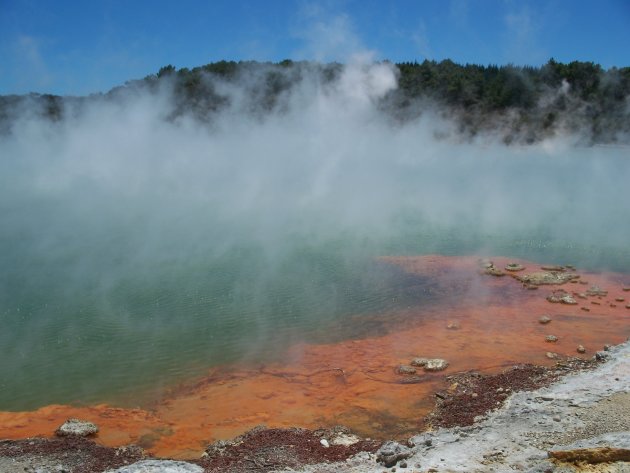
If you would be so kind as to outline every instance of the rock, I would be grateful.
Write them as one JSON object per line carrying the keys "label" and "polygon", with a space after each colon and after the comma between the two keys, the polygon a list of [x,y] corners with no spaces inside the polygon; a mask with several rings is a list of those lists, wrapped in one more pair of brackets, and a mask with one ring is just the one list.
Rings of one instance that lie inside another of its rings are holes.
{"label": "rock", "polygon": [[622,297],[618,297],[614,299],[616,300],[614,301],[620,302],[624,302],[625,299]]}
{"label": "rock", "polygon": [[514,275],[515,278],[523,283],[537,285],[560,285],[579,278],[580,276],[575,274],[553,271],[539,271],[533,273],[518,275]]}
{"label": "rock", "polygon": [[545,337],[545,341],[547,342],[554,343],[558,341],[558,337],[554,335],[548,335]]}
{"label": "rock", "polygon": [[576,350],[577,350],[577,352],[582,354],[586,352],[586,350],[584,346],[583,345],[579,345]]}
{"label": "rock", "polygon": [[205,451],[205,455],[212,458],[223,455],[228,447],[232,446],[234,443],[226,440],[218,440],[207,446]]}
{"label": "rock", "polygon": [[628,304],[624,307],[627,309],[630,309],[630,304]]}
{"label": "rock", "polygon": [[417,357],[419,358],[415,358],[409,363],[413,366],[420,367],[424,367],[427,363],[430,360],[427,358]]}
{"label": "rock", "polygon": [[399,365],[396,370],[398,374],[405,375],[411,375],[416,374],[417,370],[412,366],[406,365]]}
{"label": "rock", "polygon": [[560,302],[565,304],[572,305],[577,305],[577,301],[570,295],[569,294],[562,296]]}
{"label": "rock", "polygon": [[484,269],[483,273],[489,275],[491,275],[496,277],[500,277],[505,276],[506,273],[499,269],[493,266]]}
{"label": "rock", "polygon": [[622,289],[623,291],[628,292],[630,291],[630,286],[624,286]]}
{"label": "rock", "polygon": [[549,302],[554,303],[561,303],[571,305],[576,305],[577,301],[573,297],[572,295],[567,292],[563,290],[555,291],[546,298]]}
{"label": "rock", "polygon": [[434,359],[419,357],[411,360],[410,364],[417,367],[423,367],[427,371],[440,371],[446,369],[450,364],[445,360],[436,358]]}
{"label": "rock", "polygon": [[566,271],[564,270],[566,269],[562,266],[554,265],[544,265],[546,266],[541,266],[541,269],[545,271],[562,272]]}
{"label": "rock", "polygon": [[330,443],[331,445],[335,445],[348,446],[353,445],[361,440],[360,438],[353,434],[347,433],[340,433],[331,438]]}
{"label": "rock", "polygon": [[599,287],[595,285],[592,285],[585,293],[589,296],[599,296],[603,297],[607,295],[608,291],[604,290]]}
{"label": "rock", "polygon": [[461,327],[460,326],[458,322],[449,322],[446,327],[447,329],[452,330],[457,330]]}
{"label": "rock", "polygon": [[446,360],[442,359],[429,359],[425,365],[424,366],[424,370],[427,371],[441,371],[445,369],[449,366],[449,364]]}
{"label": "rock", "polygon": [[414,375],[410,376],[407,376],[403,378],[398,382],[401,384],[417,384],[425,380],[424,379],[424,378],[420,376]]}
{"label": "rock", "polygon": [[542,324],[547,324],[552,320],[549,316],[545,315],[544,315],[540,317],[538,321]]}
{"label": "rock", "polygon": [[605,350],[603,351],[609,352],[612,347],[613,346],[609,344],[605,344],[607,345],[604,345],[603,349]]}
{"label": "rock", "polygon": [[376,461],[382,464],[386,467],[394,467],[398,461],[408,459],[412,454],[412,450],[394,441],[386,441],[379,449],[376,453]]}
{"label": "rock", "polygon": [[325,439],[321,439],[320,442],[321,445],[325,448],[329,448],[330,446],[329,442]]}
{"label": "rock", "polygon": [[553,352],[546,352],[546,357],[550,359],[556,360],[560,358],[558,354]]}
{"label": "rock", "polygon": [[598,361],[605,361],[609,359],[610,357],[610,355],[608,353],[599,351],[595,355],[595,359]]}
{"label": "rock", "polygon": [[478,259],[478,263],[481,268],[489,268],[494,266],[494,264],[491,259],[483,258],[479,260]]}
{"label": "rock", "polygon": [[55,433],[58,436],[77,436],[82,437],[94,435],[99,431],[98,427],[94,423],[74,418],[69,419],[56,430]]}
{"label": "rock", "polygon": [[579,308],[584,311],[589,312],[590,310],[590,308],[584,307]]}
{"label": "rock", "polygon": [[202,467],[187,462],[167,460],[144,460],[139,462],[113,470],[109,470],[104,473],[203,473],[204,469]]}
{"label": "rock", "polygon": [[505,267],[505,268],[507,271],[516,272],[521,271],[525,269],[525,267],[518,263],[508,263]]}
{"label": "rock", "polygon": [[587,448],[570,450],[554,451],[547,452],[549,457],[565,462],[595,464],[613,462],[630,462],[630,449],[606,447],[596,447],[594,448]]}

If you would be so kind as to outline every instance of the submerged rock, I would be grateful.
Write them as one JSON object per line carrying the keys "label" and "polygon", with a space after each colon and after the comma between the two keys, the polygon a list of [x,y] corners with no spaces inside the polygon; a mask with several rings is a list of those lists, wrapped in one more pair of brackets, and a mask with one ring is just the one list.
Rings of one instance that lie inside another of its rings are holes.
{"label": "submerged rock", "polygon": [[457,322],[448,322],[446,328],[450,330],[458,330],[460,327],[459,323]]}
{"label": "submerged rock", "polygon": [[586,295],[591,296],[598,296],[603,297],[607,295],[608,291],[601,289],[599,286],[593,285],[586,291]]}
{"label": "submerged rock", "polygon": [[395,466],[398,461],[407,459],[413,454],[412,450],[405,446],[393,441],[388,441],[382,445],[376,453],[376,461],[382,464],[387,468]]}
{"label": "submerged rock", "polygon": [[505,270],[513,272],[516,272],[521,271],[525,269],[525,267],[518,263],[509,263],[505,266]]}
{"label": "submerged rock", "polygon": [[405,375],[411,375],[416,374],[417,370],[412,366],[406,365],[399,365],[396,370],[398,374]]}
{"label": "submerged rock", "polygon": [[201,467],[187,462],[167,460],[144,460],[139,462],[113,470],[109,470],[104,473],[203,473],[204,469]]}
{"label": "submerged rock", "polygon": [[83,437],[90,436],[96,434],[99,430],[95,423],[74,418],[69,419],[56,430],[55,433],[58,436],[76,436]]}

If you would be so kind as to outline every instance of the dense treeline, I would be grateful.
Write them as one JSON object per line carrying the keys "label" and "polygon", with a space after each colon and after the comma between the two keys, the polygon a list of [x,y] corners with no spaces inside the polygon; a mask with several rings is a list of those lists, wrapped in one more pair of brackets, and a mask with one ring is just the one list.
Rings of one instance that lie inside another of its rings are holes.
{"label": "dense treeline", "polygon": [[[461,138],[470,138],[482,133],[494,133],[507,142],[531,143],[554,135],[570,133],[581,136],[587,143],[630,143],[630,67],[605,69],[595,63],[576,61],[566,64],[551,60],[541,67],[457,64],[449,60],[399,63],[394,65],[398,75],[398,87],[379,100],[378,106],[395,120],[406,121],[415,119],[428,111],[441,115],[457,125],[454,133]],[[324,64],[286,60],[278,63],[220,61],[192,69],[167,66],[141,80],[131,81],[104,94],[81,97],[63,97],[33,94],[26,96],[0,96],[0,131],[8,132],[16,118],[25,109],[57,121],[72,109],[75,113],[86,102],[97,100],[123,100],[131,94],[146,91],[157,93],[166,87],[174,94],[172,109],[166,118],[172,120],[189,115],[210,123],[217,113],[234,106],[234,95],[226,92],[225,87],[238,87],[241,99],[238,106],[254,114],[280,113],[287,107],[291,91],[308,80],[316,82],[320,88],[334,83],[344,69],[339,63]]]}

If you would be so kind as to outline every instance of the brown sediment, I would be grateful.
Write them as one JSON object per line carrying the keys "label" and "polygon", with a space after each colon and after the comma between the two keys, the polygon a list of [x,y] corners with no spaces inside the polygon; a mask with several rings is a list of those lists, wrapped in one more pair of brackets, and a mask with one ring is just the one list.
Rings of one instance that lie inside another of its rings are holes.
{"label": "brown sediment", "polygon": [[[94,421],[101,429],[95,441],[111,446],[137,443],[156,456],[179,458],[198,458],[205,446],[215,440],[232,438],[260,424],[273,428],[305,427],[310,429],[340,424],[347,426],[360,435],[373,438],[400,437],[416,432],[422,427],[422,420],[434,407],[434,393],[442,391],[453,373],[474,370],[494,375],[515,364],[554,365],[555,361],[546,357],[548,346],[544,339],[551,327],[560,340],[554,344],[554,351],[563,357],[575,356],[575,346],[599,347],[623,342],[628,336],[628,310],[607,305],[591,306],[594,297],[590,296],[574,305],[550,304],[545,297],[558,287],[540,286],[539,291],[528,291],[512,276],[497,278],[479,274],[478,257],[380,257],[383,263],[395,265],[410,273],[421,275],[434,282],[444,300],[440,304],[411,306],[388,314],[375,314],[373,318],[392,320],[391,330],[380,336],[320,345],[295,344],[285,355],[284,361],[263,366],[231,366],[215,370],[205,378],[173,390],[167,399],[145,409],[118,409],[103,405],[90,407],[48,406],[32,412],[0,412],[0,438],[23,438],[37,435],[50,436],[69,416]],[[414,357],[443,358],[449,362],[449,368],[440,373],[425,373],[419,368],[417,375],[407,377],[397,373],[397,367],[409,364]],[[588,274],[588,284],[608,290],[611,297],[621,297],[624,277],[616,274]],[[516,262],[531,271],[540,266],[530,262],[504,258],[493,258],[497,268]],[[551,325],[543,326],[538,321],[543,313],[551,317]],[[357,324],[365,323],[367,317],[357,317]],[[584,305],[590,306],[590,313],[579,309]],[[456,324],[457,330],[448,329],[448,324]],[[425,295],[418,293],[419,304]]]}
{"label": "brown sediment", "polygon": [[[132,448],[114,449],[102,446],[88,439],[77,437],[66,437],[50,439],[34,439],[11,441],[0,441],[0,458],[6,458],[18,460],[27,457],[34,459],[47,458],[54,464],[54,471],[69,471],[65,468],[71,468],[72,473],[93,473],[117,468],[141,460],[144,456],[142,450]],[[26,466],[23,471],[53,471],[46,468],[42,469]],[[57,464],[64,464],[64,469]]]}
{"label": "brown sediment", "polygon": [[474,371],[457,374],[448,377],[449,386],[443,391],[436,393],[436,408],[425,420],[427,425],[434,428],[441,427],[469,426],[475,423],[476,418],[502,406],[506,398],[514,392],[534,390],[552,383],[564,372],[593,368],[598,362],[594,360],[584,360],[576,358],[558,362],[554,368],[526,364],[513,366],[498,374],[484,375]]}
{"label": "brown sediment", "polygon": [[336,429],[315,431],[297,428],[277,429],[256,428],[231,441],[216,447],[212,446],[207,450],[205,458],[198,462],[207,472],[241,472],[264,472],[273,470],[298,467],[307,464],[342,461],[359,452],[375,452],[382,443],[374,440],[358,440],[350,445],[329,444],[326,448],[321,443],[322,439],[331,439],[335,434]]}

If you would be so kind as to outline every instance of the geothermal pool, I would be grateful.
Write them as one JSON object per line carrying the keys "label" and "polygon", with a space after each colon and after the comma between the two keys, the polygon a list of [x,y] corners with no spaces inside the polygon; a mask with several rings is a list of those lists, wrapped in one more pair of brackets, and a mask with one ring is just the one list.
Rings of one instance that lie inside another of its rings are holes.
{"label": "geothermal pool", "polygon": [[[547,353],[554,353],[557,359],[575,356],[589,358],[606,344],[621,343],[630,333],[630,274],[594,271],[567,270],[580,277],[561,286],[579,302],[573,305],[550,303],[546,297],[560,286],[542,286],[532,291],[508,274],[500,278],[481,273],[478,257],[426,255],[379,258],[377,264],[401,270],[395,282],[399,283],[398,302],[381,311],[347,316],[345,323],[337,322],[335,336],[316,335],[310,342],[294,340],[290,346],[277,344],[269,356],[210,365],[202,375],[189,370],[187,379],[176,385],[153,386],[153,400],[147,393],[144,404],[133,409],[113,400],[96,405],[49,405],[33,411],[0,412],[0,436],[14,438],[49,434],[68,417],[89,418],[101,427],[98,441],[112,446],[135,443],[160,456],[196,458],[212,440],[233,437],[262,423],[271,427],[301,426],[313,428],[343,424],[364,436],[383,438],[407,436],[424,428],[423,419],[434,406],[433,393],[449,388],[448,375],[470,370],[494,374],[516,363],[554,364]],[[396,369],[418,356],[446,358],[451,365],[443,372],[435,373],[419,371],[415,377],[403,376]],[[498,269],[515,262],[525,266],[523,273],[539,272],[541,264],[520,259],[497,257],[492,259]],[[584,295],[594,285],[609,292],[605,295]],[[537,320],[545,313],[552,321],[544,325]],[[544,338],[551,333],[560,339],[552,344]],[[584,345],[586,353],[578,355],[576,348]],[[138,386],[131,378],[128,384]]]}
{"label": "geothermal pool", "polygon": [[[529,292],[509,278],[493,280],[477,274],[476,259],[488,256],[502,262],[521,261],[528,267],[545,264],[574,264],[585,281],[603,285],[617,298],[630,273],[630,220],[628,216],[630,161],[627,148],[578,147],[560,138],[527,147],[505,146],[486,139],[467,144],[438,139],[423,120],[399,126],[377,112],[371,99],[335,89],[263,120],[228,113],[213,125],[164,121],[160,101],[139,97],[124,105],[99,103],[57,124],[25,118],[10,136],[0,136],[0,348],[0,437],[50,435],[66,416],[89,417],[102,427],[98,440],[114,446],[135,441],[159,455],[196,456],[207,442],[236,435],[258,424],[315,426],[343,423],[368,436],[401,435],[416,429],[432,405],[431,393],[448,373],[471,369],[493,370],[517,362],[549,363],[543,330],[536,321],[541,314],[551,310],[561,356],[576,354],[574,345],[583,344],[589,356],[604,343],[618,343],[627,336],[628,308],[608,300],[584,308],[549,307],[544,289]],[[393,369],[413,356],[445,357],[452,363],[447,371],[410,385],[399,384]],[[448,321],[458,322],[460,330],[447,330]]]}

